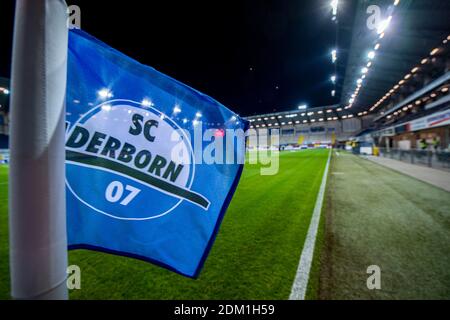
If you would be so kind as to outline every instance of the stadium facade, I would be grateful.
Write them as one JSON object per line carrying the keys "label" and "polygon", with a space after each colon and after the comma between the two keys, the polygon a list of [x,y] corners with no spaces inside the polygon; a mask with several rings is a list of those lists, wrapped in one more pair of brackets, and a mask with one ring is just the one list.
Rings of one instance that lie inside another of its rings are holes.
{"label": "stadium facade", "polygon": [[8,142],[9,124],[9,90],[10,86],[9,79],[4,78],[0,77],[0,163],[8,162],[9,158],[9,146]]}
{"label": "stadium facade", "polygon": [[[337,63],[337,70],[345,70],[340,74],[334,75],[332,81],[337,80],[331,96],[336,97],[336,105],[313,107],[300,106],[289,111],[248,116],[252,129],[261,131],[277,129],[280,135],[279,143],[282,149],[289,148],[301,148],[328,145],[345,147],[355,153],[374,154],[432,166],[438,161],[443,168],[450,167],[450,46],[449,21],[446,13],[450,11],[450,2],[402,2],[396,1],[386,10],[390,14],[388,18],[399,22],[395,24],[386,24],[385,29],[377,32],[368,32],[366,6],[365,1],[359,1],[352,29],[353,34],[346,61],[339,60],[339,50],[332,50],[333,63]],[[347,25],[337,24],[338,32],[343,32]],[[420,30],[420,35],[413,34],[411,30]]]}
{"label": "stadium facade", "polygon": [[250,128],[258,131],[269,130],[278,130],[280,138],[279,142],[281,147],[286,147],[290,146],[297,147],[311,147],[319,145],[331,145],[349,141],[366,127],[368,127],[373,120],[374,116],[369,115],[359,116],[354,115],[349,108],[346,109],[337,105],[309,108],[305,110],[298,110],[287,112],[283,112],[264,114],[249,117],[245,118],[251,123]]}

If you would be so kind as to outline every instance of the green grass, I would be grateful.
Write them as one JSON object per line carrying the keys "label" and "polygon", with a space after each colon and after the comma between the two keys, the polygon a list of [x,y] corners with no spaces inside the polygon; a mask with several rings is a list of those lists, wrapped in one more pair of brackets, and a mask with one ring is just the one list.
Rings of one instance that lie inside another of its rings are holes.
{"label": "green grass", "polygon": [[10,280],[9,275],[8,252],[8,219],[7,215],[8,205],[8,167],[4,165],[0,165],[0,299],[9,299],[9,294]]}
{"label": "green grass", "polygon": [[[320,277],[316,296],[322,299],[450,299],[450,193],[366,160],[349,154],[341,153],[338,157],[334,156],[331,164],[325,210],[324,243],[315,263],[320,265]],[[366,285],[367,275],[366,270],[369,265],[378,265],[381,269],[381,290],[368,290]]]}
{"label": "green grass", "polygon": [[[314,251],[312,264],[311,265],[307,290],[305,298],[307,300],[317,300],[321,297],[319,295],[321,268],[321,263],[320,258],[323,254],[322,251],[325,245],[325,236],[324,238],[325,230],[325,209],[327,206],[327,199],[325,195],[324,200],[322,206],[322,210],[317,233]],[[327,180],[327,185],[329,182]]]}
{"label": "green grass", "polygon": [[[294,278],[321,180],[328,154],[327,150],[293,152],[281,152],[279,174],[272,176],[260,176],[260,165],[246,165],[238,188],[225,217],[217,238],[199,279],[192,280],[145,262],[101,253],[82,250],[69,252],[69,263],[80,265],[82,272],[82,289],[71,293],[71,299],[288,299]],[[7,203],[2,201],[0,209],[0,265],[1,271],[0,298],[7,298],[9,294],[7,247]],[[0,184],[6,182],[6,169],[2,168]],[[0,185],[1,197],[6,197],[6,184]]]}

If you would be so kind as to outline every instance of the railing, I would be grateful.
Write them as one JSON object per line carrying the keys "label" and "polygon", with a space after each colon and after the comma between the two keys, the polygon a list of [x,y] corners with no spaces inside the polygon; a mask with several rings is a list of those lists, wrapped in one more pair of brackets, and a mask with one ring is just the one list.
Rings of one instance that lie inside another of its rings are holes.
{"label": "railing", "polygon": [[388,149],[384,148],[379,148],[380,156],[414,164],[426,166],[439,169],[450,170],[450,152],[446,151],[415,150]]}

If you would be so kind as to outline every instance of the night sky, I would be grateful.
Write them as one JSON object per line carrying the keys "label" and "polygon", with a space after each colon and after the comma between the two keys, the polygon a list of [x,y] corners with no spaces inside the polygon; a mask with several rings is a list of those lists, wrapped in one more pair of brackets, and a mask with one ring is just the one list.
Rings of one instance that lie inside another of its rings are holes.
{"label": "night sky", "polygon": [[[216,99],[234,111],[244,116],[269,112],[293,110],[300,104],[307,103],[310,107],[338,103],[340,95],[339,81],[335,99],[330,94],[332,87],[330,76],[335,72],[330,53],[334,47],[336,39],[336,26],[331,20],[331,8],[327,0],[222,1],[144,1],[140,0],[118,1],[71,1],[67,3],[80,5],[82,14],[81,23],[82,29],[127,55],[164,73]],[[13,16],[13,1],[2,0],[0,6],[1,39],[0,76],[9,77]],[[343,80],[346,64],[346,48],[350,46],[352,20],[355,1],[340,1],[338,49],[340,53],[337,76]]]}

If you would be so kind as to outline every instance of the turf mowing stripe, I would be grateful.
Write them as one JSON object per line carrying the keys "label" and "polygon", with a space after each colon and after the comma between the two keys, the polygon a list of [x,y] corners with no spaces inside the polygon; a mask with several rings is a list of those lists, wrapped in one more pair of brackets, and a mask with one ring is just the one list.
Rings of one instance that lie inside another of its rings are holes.
{"label": "turf mowing stripe", "polygon": [[307,235],[300,259],[295,279],[290,294],[289,300],[304,300],[306,294],[309,277],[317,234],[325,191],[326,184],[332,149],[330,151],[328,157],[321,184],[317,197],[313,213]]}

